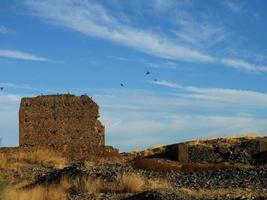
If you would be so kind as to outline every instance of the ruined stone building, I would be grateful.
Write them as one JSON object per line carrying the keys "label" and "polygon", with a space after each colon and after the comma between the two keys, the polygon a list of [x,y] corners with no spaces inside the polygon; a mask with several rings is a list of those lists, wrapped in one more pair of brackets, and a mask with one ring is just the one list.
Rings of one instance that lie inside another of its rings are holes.
{"label": "ruined stone building", "polygon": [[31,98],[23,98],[21,101],[19,113],[19,143],[20,147],[50,147],[68,157],[74,159],[81,159],[93,154],[96,154],[102,150],[105,145],[104,127],[98,119],[99,117],[99,106],[86,95],[78,96],[67,94],[62,95],[55,95],[39,96]]}

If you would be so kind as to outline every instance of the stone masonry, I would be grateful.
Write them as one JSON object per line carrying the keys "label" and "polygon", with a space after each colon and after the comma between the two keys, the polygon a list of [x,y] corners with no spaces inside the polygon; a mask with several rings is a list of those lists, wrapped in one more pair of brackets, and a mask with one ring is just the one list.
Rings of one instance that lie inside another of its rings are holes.
{"label": "stone masonry", "polygon": [[201,163],[210,163],[231,162],[235,162],[249,164],[255,164],[260,163],[267,162],[267,137],[256,137],[252,138],[242,137],[240,138],[221,138],[196,142],[195,141],[191,142],[182,143],[178,144],[177,151],[178,157],[178,161],[182,163],[190,162]]}
{"label": "stone masonry", "polygon": [[31,98],[27,97],[22,99],[21,101],[19,113],[19,143],[20,147],[46,147],[51,148],[71,159],[83,159],[91,155],[97,154],[104,149],[105,143],[104,127],[98,119],[99,117],[99,107],[92,99],[85,95],[79,96],[68,94],[64,94],[60,95],[55,95],[39,96]]}

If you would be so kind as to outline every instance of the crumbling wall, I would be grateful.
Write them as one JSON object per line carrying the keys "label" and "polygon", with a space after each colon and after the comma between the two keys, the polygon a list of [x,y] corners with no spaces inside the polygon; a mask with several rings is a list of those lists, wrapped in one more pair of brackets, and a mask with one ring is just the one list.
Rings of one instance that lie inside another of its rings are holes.
{"label": "crumbling wall", "polygon": [[99,115],[99,106],[86,95],[78,96],[67,94],[63,95],[55,95],[39,96],[32,98],[23,98],[21,101],[19,113],[19,143],[20,147],[47,147],[52,148],[57,151],[72,159],[82,159],[90,155],[95,154],[103,150],[105,144],[104,127],[98,119]]}
{"label": "crumbling wall", "polygon": [[214,163],[229,162],[238,163],[255,164],[263,162],[261,157],[264,157],[261,155],[267,155],[267,137],[262,137],[248,138],[245,137],[241,138],[220,138],[211,140],[201,141],[197,141],[189,142],[178,144],[178,161],[183,163],[187,161],[188,162],[203,163]]}

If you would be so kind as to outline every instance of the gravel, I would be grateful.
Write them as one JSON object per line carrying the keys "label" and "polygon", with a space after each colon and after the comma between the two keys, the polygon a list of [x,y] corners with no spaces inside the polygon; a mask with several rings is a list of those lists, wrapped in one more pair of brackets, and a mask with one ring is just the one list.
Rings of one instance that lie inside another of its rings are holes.
{"label": "gravel", "polygon": [[[85,166],[84,163],[80,162],[64,168],[65,169],[57,169],[38,176],[34,182],[26,187],[33,187],[36,185],[58,183],[61,177],[66,176],[74,178],[88,176],[86,177],[100,178],[106,181],[115,181],[124,173],[139,173],[148,179],[162,179],[169,180],[173,188],[174,191],[147,191],[137,194],[107,194],[109,193],[102,194],[102,199],[123,199],[127,200],[144,199],[153,199],[157,200],[166,199],[183,199],[183,197],[176,192],[181,188],[187,188],[195,190],[202,189],[245,189],[258,190],[262,192],[262,195],[259,194],[257,198],[255,197],[254,199],[267,199],[263,194],[267,194],[267,168],[263,166],[257,166],[247,169],[234,169],[220,170],[176,173],[174,172],[163,173],[143,170],[137,169],[133,169],[130,165],[124,164],[100,164],[89,166]],[[70,199],[93,199],[96,198],[88,194],[75,194],[77,195]],[[225,196],[223,197],[219,197],[216,199],[233,199],[231,196]],[[241,196],[234,199],[253,199],[252,197],[247,197]],[[195,199],[192,197],[188,197],[184,199]],[[84,198],[81,197],[85,195]]]}

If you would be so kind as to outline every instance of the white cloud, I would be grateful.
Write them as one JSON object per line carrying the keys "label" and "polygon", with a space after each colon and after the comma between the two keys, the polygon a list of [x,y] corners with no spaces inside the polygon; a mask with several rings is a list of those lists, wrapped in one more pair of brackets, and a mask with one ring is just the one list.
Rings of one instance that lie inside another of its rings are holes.
{"label": "white cloud", "polygon": [[229,1],[224,1],[224,6],[230,11],[237,14],[241,14],[245,12],[246,12],[248,11],[244,8],[244,4],[243,3],[245,2],[241,1],[242,2],[238,1],[228,0]]}
{"label": "white cloud", "polygon": [[[106,133],[107,143],[119,147],[122,151],[148,147],[154,145],[172,143],[211,135],[221,136],[227,134],[240,134],[252,132],[266,134],[267,126],[266,118],[256,113],[259,111],[266,114],[266,94],[260,95],[246,94],[239,97],[247,99],[239,104],[231,103],[233,101],[223,102],[219,102],[210,101],[204,98],[201,99],[192,97],[188,98],[170,93],[158,94],[150,91],[142,90],[129,90],[125,89],[125,91],[110,89],[104,90],[96,90],[97,95],[93,95],[93,99],[100,105],[100,112],[101,120],[104,124],[106,128]],[[17,145],[18,139],[18,114],[19,104],[21,96],[14,94],[0,93],[0,136],[3,140],[3,145]],[[200,93],[204,95],[213,98],[215,94],[220,96],[229,95],[226,97],[235,96],[235,91],[230,91],[219,93],[222,91],[204,90],[202,88],[181,86],[179,84],[174,90],[185,90],[184,93]],[[250,101],[249,105],[242,103]],[[233,102],[238,101],[234,97]]]}
{"label": "white cloud", "polygon": [[137,149],[148,147],[154,145],[172,143],[207,136],[217,136],[252,133],[267,134],[266,130],[267,126],[266,114],[267,110],[267,94],[250,91],[214,88],[205,88],[185,86],[165,81],[159,81],[158,83],[174,89],[170,92],[165,90],[163,94],[156,93],[144,90],[117,90],[111,89],[102,91],[103,96],[99,90],[98,95],[94,97],[101,107],[100,116],[106,127],[106,135],[108,144],[119,147],[123,150]]}
{"label": "white cloud", "polygon": [[234,68],[243,69],[247,71],[263,72],[267,72],[267,66],[262,66],[249,63],[241,59],[231,58],[225,58],[221,60],[222,63],[228,66],[230,66]]}
{"label": "white cloud", "polygon": [[157,12],[161,12],[159,13],[165,12],[169,10],[175,6],[175,1],[171,0],[153,0],[152,3],[152,5],[154,9]]}
{"label": "white cloud", "polygon": [[[116,122],[111,125],[106,125],[106,134],[108,143],[118,147],[123,150],[143,149],[155,145],[175,143],[187,140],[196,139],[208,136],[214,136],[221,137],[227,135],[234,135],[250,133],[266,134],[267,122],[265,119],[260,119],[252,117],[240,117],[236,116],[234,117],[214,115],[210,115],[184,114],[174,113],[162,114],[159,118],[151,116],[146,113],[141,112],[133,114],[128,111],[122,110],[120,111],[121,117],[120,119],[114,112],[108,112],[110,117]],[[105,118],[101,120],[105,123],[108,118]],[[102,112],[102,115],[106,116],[107,112]]]}
{"label": "white cloud", "polygon": [[142,30],[124,25],[107,13],[107,11],[101,6],[96,4],[91,1],[86,2],[81,0],[78,4],[76,1],[68,0],[58,1],[60,0],[53,1],[49,0],[41,1],[26,0],[26,4],[33,10],[35,14],[52,23],[61,25],[90,36],[93,36],[106,39],[127,46],[134,48],[142,52],[164,58],[182,60],[193,62],[209,62],[213,61],[212,56],[201,52],[178,44],[173,41],[149,31]]}
{"label": "white cloud", "polygon": [[158,80],[160,81],[147,81],[150,83],[154,84],[168,87],[176,89],[181,89],[185,88],[181,85],[167,81],[163,80]]}
{"label": "white cloud", "polygon": [[[89,1],[57,0],[53,1],[49,0],[40,1],[26,0],[27,7],[32,11],[34,15],[38,16],[47,22],[58,25],[63,26],[82,33],[86,35],[101,38],[121,44],[151,55],[172,60],[180,60],[190,62],[204,62],[212,64],[218,63],[232,67],[251,71],[266,72],[266,67],[249,64],[249,62],[234,58],[218,58],[214,56],[189,47],[176,42],[169,38],[148,30],[144,30],[125,25],[115,18],[103,7],[93,1]],[[176,20],[181,29],[175,32],[182,40],[195,45],[197,44],[201,47],[206,46],[212,46],[224,40],[228,32],[226,32],[222,26],[216,26],[208,21],[205,23],[200,23],[191,19],[182,19]],[[41,57],[29,56],[31,58],[37,60],[48,60]],[[163,7],[162,1],[158,1],[157,5],[161,5]],[[163,3],[168,5],[168,2]],[[197,34],[195,30],[198,30]]]}
{"label": "white cloud", "polygon": [[32,85],[24,84],[16,84],[12,83],[0,82],[0,87],[3,87],[5,91],[6,88],[19,89],[28,90],[42,92],[51,92],[56,93],[57,91],[55,90],[43,88],[38,88],[30,86]]}
{"label": "white cloud", "polygon": [[12,50],[0,49],[0,57],[4,57],[9,58],[25,60],[35,61],[39,61],[43,62],[46,61],[50,61],[46,58],[42,57],[28,53],[20,51],[14,50]]}
{"label": "white cloud", "polygon": [[213,23],[211,19],[202,19],[200,20],[198,16],[198,19],[192,18],[191,15],[186,15],[184,16],[180,16],[175,21],[178,27],[174,32],[175,34],[180,40],[201,48],[209,48],[214,46],[220,43],[226,39],[230,33],[228,33],[230,32],[225,30],[225,27],[216,21],[216,23]]}
{"label": "white cloud", "polygon": [[9,32],[9,31],[5,26],[1,25],[0,26],[0,33],[5,34]]}
{"label": "white cloud", "polygon": [[266,106],[267,104],[267,93],[262,93],[253,91],[245,90],[226,89],[224,88],[204,88],[188,86],[182,86],[182,85],[163,80],[159,80],[161,81],[149,81],[150,83],[167,87],[184,91],[184,93],[177,93],[181,96],[188,98],[202,100],[219,102],[223,102],[233,104],[242,104],[249,105]]}

